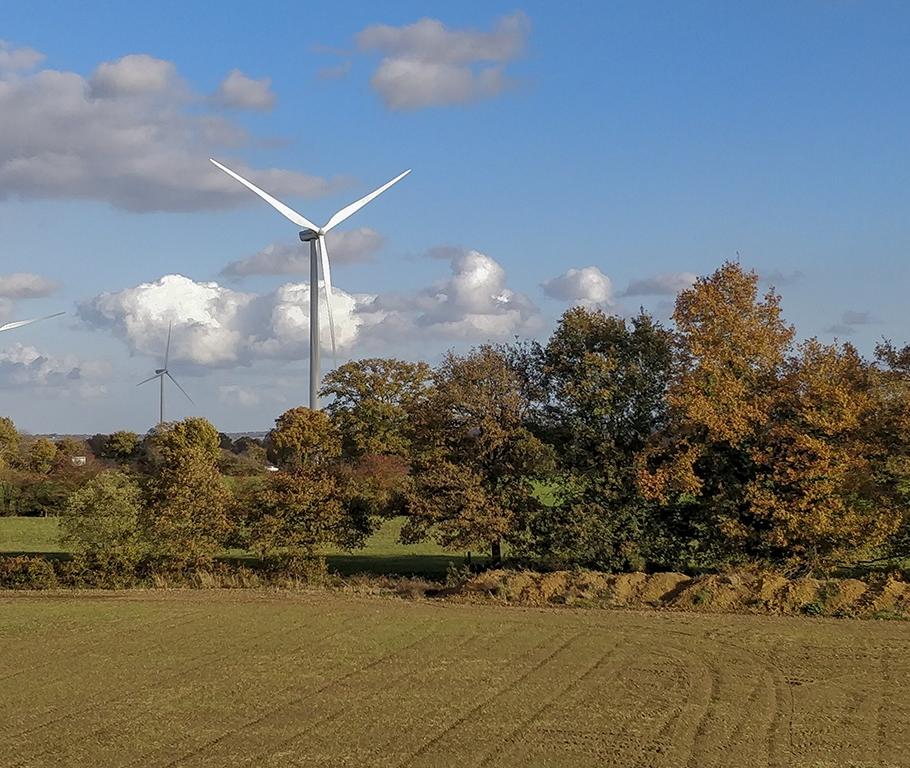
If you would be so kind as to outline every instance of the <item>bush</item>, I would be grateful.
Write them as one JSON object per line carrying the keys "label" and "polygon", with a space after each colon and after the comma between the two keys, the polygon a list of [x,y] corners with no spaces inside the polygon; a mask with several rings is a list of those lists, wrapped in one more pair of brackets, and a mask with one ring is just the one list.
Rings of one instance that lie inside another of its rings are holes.
{"label": "bush", "polygon": [[0,558],[0,589],[50,589],[58,586],[58,580],[52,563],[41,557],[31,556]]}

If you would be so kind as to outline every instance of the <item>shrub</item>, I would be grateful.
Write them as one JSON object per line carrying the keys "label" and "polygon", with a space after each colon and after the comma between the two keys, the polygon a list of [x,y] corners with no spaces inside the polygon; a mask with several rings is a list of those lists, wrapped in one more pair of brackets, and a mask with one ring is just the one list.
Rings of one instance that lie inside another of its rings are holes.
{"label": "shrub", "polygon": [[56,574],[52,563],[41,557],[30,556],[0,558],[0,589],[51,589],[58,585]]}

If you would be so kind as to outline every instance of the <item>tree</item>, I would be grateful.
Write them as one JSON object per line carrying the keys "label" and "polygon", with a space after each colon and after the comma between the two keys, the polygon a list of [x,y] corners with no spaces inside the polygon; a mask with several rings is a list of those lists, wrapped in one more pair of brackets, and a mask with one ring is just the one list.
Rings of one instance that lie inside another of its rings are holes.
{"label": "tree", "polygon": [[786,366],[764,430],[749,451],[755,465],[754,476],[745,486],[750,515],[726,521],[725,534],[737,545],[777,562],[792,562],[811,567],[830,565],[871,551],[895,532],[900,520],[889,482],[880,465],[882,445],[878,438],[876,390],[873,370],[851,345],[824,345],[813,338],[802,344]]}
{"label": "tree", "polygon": [[53,468],[59,451],[52,441],[46,438],[40,438],[29,445],[27,462],[29,469],[34,472],[41,474],[48,474]]}
{"label": "tree", "polygon": [[572,563],[611,569],[639,569],[648,553],[648,506],[637,490],[634,461],[652,435],[666,424],[666,393],[673,365],[672,335],[643,312],[630,321],[598,311],[577,307],[565,312],[546,346],[534,353],[512,358],[524,360],[523,371],[533,366],[538,372],[523,374],[532,383],[540,401],[534,412],[537,431],[554,447],[561,475],[552,491],[555,502],[531,525],[530,553],[561,564]]}
{"label": "tree", "polygon": [[341,438],[328,416],[324,412],[303,407],[296,407],[287,411],[276,420],[276,425],[270,432],[266,440],[269,457],[282,469],[293,470],[305,465],[318,465],[335,461],[341,454]]}
{"label": "tree", "polygon": [[693,287],[679,294],[673,316],[677,327],[677,365],[667,393],[668,427],[654,434],[637,460],[639,488],[645,497],[659,502],[669,563],[689,568],[710,565],[722,550],[725,556],[747,556],[754,554],[737,547],[727,534],[752,515],[746,488],[755,475],[754,445],[767,428],[794,332],[781,318],[780,297],[771,290],[760,298],[756,273],[744,271],[738,264],[727,262],[711,275],[697,280]]}
{"label": "tree", "polygon": [[97,475],[81,488],[70,495],[60,521],[64,539],[76,553],[88,557],[94,561],[131,568],[135,566],[142,554],[139,524],[141,509],[141,491],[136,481],[121,472],[109,471]]}
{"label": "tree", "polygon": [[530,515],[540,506],[534,494],[534,479],[542,475],[552,462],[546,446],[527,428],[530,405],[518,376],[500,351],[485,345],[463,357],[449,353],[434,374],[434,387],[416,412],[418,445],[407,499],[408,519],[402,533],[405,539],[411,541],[430,536],[448,546],[489,546],[494,561],[500,560],[502,540],[518,535]]}
{"label": "tree", "polygon": [[145,512],[144,526],[149,540],[155,543],[158,552],[164,559],[178,567],[206,563],[221,549],[230,531],[227,512],[229,495],[217,467],[220,451],[218,433],[209,422],[201,418],[189,418],[183,421],[161,425],[148,439],[148,455],[152,473],[147,489],[148,503]]}
{"label": "tree", "polygon": [[367,455],[396,455],[406,457],[409,453],[413,435],[413,413],[418,404],[426,397],[431,375],[430,367],[424,362],[413,363],[392,359],[373,358],[345,363],[325,376],[321,397],[333,397],[326,410],[341,435],[344,455],[350,458],[357,458]]}
{"label": "tree", "polygon": [[7,417],[0,417],[0,462],[7,464],[17,456],[20,442],[20,436],[12,420]]}
{"label": "tree", "polygon": [[128,431],[118,431],[109,435],[104,442],[102,449],[102,455],[106,458],[112,459],[119,462],[126,462],[131,460],[136,457],[140,446],[140,438],[138,434]]}
{"label": "tree", "polygon": [[354,538],[345,513],[340,488],[334,476],[326,467],[309,465],[293,471],[280,471],[269,476],[251,495],[247,521],[250,548],[261,556],[287,555],[294,557],[312,557],[318,554],[320,548],[327,544],[353,545],[359,541]]}

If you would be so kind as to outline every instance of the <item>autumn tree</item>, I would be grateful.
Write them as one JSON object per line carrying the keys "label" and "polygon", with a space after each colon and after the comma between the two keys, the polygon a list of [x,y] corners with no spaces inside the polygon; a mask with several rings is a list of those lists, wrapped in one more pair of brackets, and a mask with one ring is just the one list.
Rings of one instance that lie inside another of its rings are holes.
{"label": "autumn tree", "polygon": [[431,368],[424,362],[412,363],[394,359],[373,358],[347,362],[325,376],[321,397],[333,397],[325,409],[340,433],[345,456],[354,459],[369,455],[389,455],[408,456],[413,438],[413,412],[426,396],[431,377]]}
{"label": "autumn tree", "polygon": [[749,513],[726,521],[724,531],[733,544],[768,559],[811,567],[828,565],[870,553],[896,531],[901,516],[892,494],[892,485],[883,469],[877,398],[874,370],[851,345],[825,345],[812,338],[801,345],[786,366],[763,430],[749,450],[755,473],[744,489]]}
{"label": "autumn tree", "polygon": [[532,544],[538,555],[552,561],[577,563],[604,568],[640,568],[647,553],[647,506],[639,495],[635,477],[635,459],[653,433],[666,425],[665,397],[673,362],[672,334],[643,312],[630,320],[577,306],[564,314],[548,342],[535,356],[525,356],[539,371],[525,376],[536,383],[540,401],[536,409],[537,430],[554,446],[561,475],[554,489],[555,503],[534,522]]}
{"label": "autumn tree", "polygon": [[876,358],[878,365],[872,371],[876,386],[876,427],[878,451],[877,462],[879,478],[889,483],[894,508],[900,513],[900,520],[896,531],[882,547],[884,554],[902,558],[910,556],[910,344],[899,348],[887,339],[876,346]]}
{"label": "autumn tree", "polygon": [[268,455],[282,469],[293,470],[305,465],[319,465],[335,461],[341,454],[341,438],[337,430],[325,412],[304,407],[296,407],[285,412],[276,421],[276,425],[269,433],[266,439]]}
{"label": "autumn tree", "polygon": [[724,553],[740,552],[725,535],[751,516],[747,488],[755,473],[754,447],[768,424],[795,331],[781,319],[780,298],[772,289],[760,297],[757,274],[743,270],[738,263],[727,262],[710,276],[699,278],[691,288],[679,294],[673,316],[677,329],[676,368],[668,389],[668,426],[653,436],[638,459],[638,483],[644,496],[661,502],[662,529],[667,533],[664,545],[666,564],[701,567]]}
{"label": "autumn tree", "polygon": [[202,418],[189,418],[183,421],[160,425],[147,439],[147,453],[151,475],[148,485],[148,502],[144,518],[148,539],[155,544],[158,553],[169,562],[177,566],[208,562],[221,548],[229,532],[227,511],[229,495],[216,465],[220,452],[218,433],[208,421]]}
{"label": "autumn tree", "polygon": [[494,561],[500,560],[502,540],[518,535],[529,517],[540,507],[534,493],[534,480],[546,471],[552,459],[547,447],[529,430],[527,422],[530,406],[519,377],[500,351],[486,345],[463,357],[449,353],[434,373],[432,390],[416,412],[418,442],[407,502],[409,516],[402,535],[409,542],[430,536],[447,547],[489,547]]}

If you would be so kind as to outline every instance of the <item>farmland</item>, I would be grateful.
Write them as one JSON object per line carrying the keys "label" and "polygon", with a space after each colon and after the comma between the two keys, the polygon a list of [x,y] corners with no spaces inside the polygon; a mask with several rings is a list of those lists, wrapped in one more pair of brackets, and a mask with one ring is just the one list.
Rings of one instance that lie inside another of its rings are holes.
{"label": "farmland", "polygon": [[0,764],[7,766],[329,766],[352,765],[645,766],[712,765],[905,766],[910,737],[910,633],[905,623],[571,610],[535,610],[357,597],[339,594],[250,591],[128,592],[80,594],[5,594],[0,601]]}

